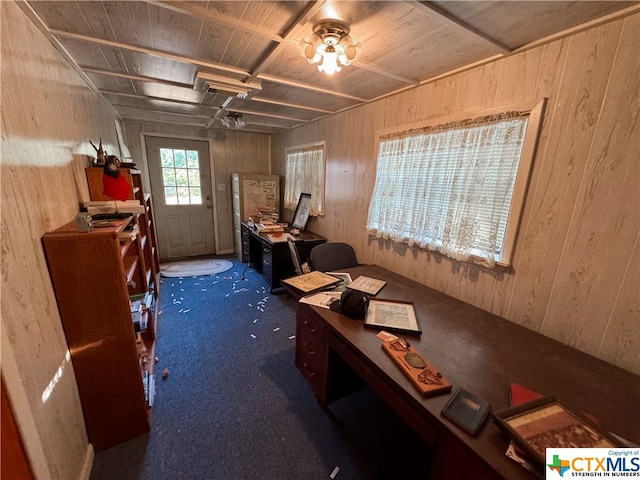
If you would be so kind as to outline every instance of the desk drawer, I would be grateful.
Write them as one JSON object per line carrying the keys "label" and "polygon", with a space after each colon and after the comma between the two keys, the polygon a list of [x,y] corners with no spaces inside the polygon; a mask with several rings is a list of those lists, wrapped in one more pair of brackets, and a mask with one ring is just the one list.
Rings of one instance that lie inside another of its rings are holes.
{"label": "desk drawer", "polygon": [[324,401],[327,370],[327,355],[328,349],[326,337],[326,329],[311,317],[303,313],[299,313],[296,317],[296,339],[295,364],[309,383],[317,397],[322,401]]}
{"label": "desk drawer", "polygon": [[242,262],[245,263],[249,262],[250,254],[250,242],[247,234],[246,238],[243,234],[240,245],[242,256]]}
{"label": "desk drawer", "polygon": [[262,272],[263,276],[268,283],[273,287],[275,287],[273,280],[273,254],[272,247],[268,245],[262,243]]}

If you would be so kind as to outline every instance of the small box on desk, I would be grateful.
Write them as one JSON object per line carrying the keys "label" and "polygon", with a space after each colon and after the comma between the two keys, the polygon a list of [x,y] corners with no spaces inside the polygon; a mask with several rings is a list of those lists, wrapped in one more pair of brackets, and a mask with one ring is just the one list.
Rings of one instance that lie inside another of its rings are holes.
{"label": "small box on desk", "polygon": [[490,411],[490,403],[487,401],[469,392],[462,388],[458,388],[445,405],[441,411],[442,415],[449,419],[472,435],[476,435],[481,429]]}

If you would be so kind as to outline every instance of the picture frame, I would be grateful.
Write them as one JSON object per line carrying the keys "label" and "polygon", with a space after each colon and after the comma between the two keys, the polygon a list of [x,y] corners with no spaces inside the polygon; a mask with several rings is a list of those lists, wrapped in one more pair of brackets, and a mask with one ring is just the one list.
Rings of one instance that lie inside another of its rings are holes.
{"label": "picture frame", "polygon": [[352,282],[352,279],[349,273],[343,272],[324,272],[339,279],[341,281],[334,286],[334,290],[341,292],[345,291]]}
{"label": "picture frame", "polygon": [[511,436],[515,442],[529,457],[533,463],[543,467],[545,462],[545,448],[615,448],[622,445],[598,429],[585,419],[572,411],[556,399],[555,395],[548,395],[528,402],[493,413],[494,419],[500,428]]}
{"label": "picture frame", "polygon": [[304,295],[327,289],[339,283],[341,280],[335,277],[319,271],[311,271],[311,272],[284,279],[281,282],[291,287]]}
{"label": "picture frame", "polygon": [[290,227],[297,229],[302,233],[305,229],[310,215],[311,205],[311,194],[307,193],[301,193],[297,204],[296,208]]}
{"label": "picture frame", "polygon": [[421,335],[421,327],[416,317],[413,302],[384,299],[374,299],[370,299],[364,323],[365,327],[381,329],[388,331],[393,331],[417,335]]}

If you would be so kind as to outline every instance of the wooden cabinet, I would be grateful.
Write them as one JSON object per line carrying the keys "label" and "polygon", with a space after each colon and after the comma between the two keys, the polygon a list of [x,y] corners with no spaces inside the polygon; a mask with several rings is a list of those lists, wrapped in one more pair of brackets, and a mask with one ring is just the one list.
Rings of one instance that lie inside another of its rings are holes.
{"label": "wooden cabinet", "polygon": [[[133,194],[145,206],[144,213],[135,215],[130,219],[112,221],[113,225],[95,228],[85,233],[79,233],[74,221],[43,236],[43,246],[77,382],[89,439],[96,451],[101,451],[149,432],[149,408],[153,401],[154,385],[155,334],[157,318],[158,284],[158,257],[150,198],[144,195],[140,182],[139,173],[132,172]],[[141,311],[132,312],[132,305],[140,305]],[[134,230],[126,230],[127,225],[134,225]]]}

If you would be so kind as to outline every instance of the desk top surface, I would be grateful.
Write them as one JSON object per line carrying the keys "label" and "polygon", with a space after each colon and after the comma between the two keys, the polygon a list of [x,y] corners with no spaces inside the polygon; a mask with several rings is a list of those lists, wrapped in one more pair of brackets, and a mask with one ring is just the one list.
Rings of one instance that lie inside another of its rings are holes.
{"label": "desk top surface", "polygon": [[255,227],[252,227],[243,222],[252,235],[259,237],[262,241],[270,243],[279,243],[283,242],[286,244],[288,238],[291,237],[295,241],[322,241],[327,240],[322,236],[306,230],[298,235],[292,235],[286,232],[279,234],[275,234],[261,235]]}
{"label": "desk top surface", "polygon": [[[453,384],[453,390],[462,387],[489,401],[494,412],[509,407],[510,383],[516,383],[545,395],[552,394],[567,407],[588,419],[604,432],[612,432],[636,444],[640,443],[640,376],[634,374],[556,341],[375,265],[368,265],[345,270],[355,279],[359,274],[386,280],[388,284],[377,294],[379,298],[412,301],[422,329],[422,336],[406,336],[412,346]],[[526,471],[504,455],[509,442],[490,417],[478,437],[472,437],[442,417],[440,412],[450,394],[425,399],[384,352],[376,330],[364,328],[362,321],[353,320],[327,309],[305,305],[304,308],[312,308],[340,338],[353,346],[424,409],[423,414],[434,422],[440,422],[455,435],[506,477],[510,475],[527,478]]]}

